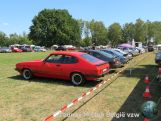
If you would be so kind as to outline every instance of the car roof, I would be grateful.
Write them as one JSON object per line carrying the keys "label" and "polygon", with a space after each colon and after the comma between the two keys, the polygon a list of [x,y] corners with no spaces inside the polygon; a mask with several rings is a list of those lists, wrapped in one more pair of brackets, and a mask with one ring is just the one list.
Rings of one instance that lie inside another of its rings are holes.
{"label": "car roof", "polygon": [[71,55],[76,56],[80,56],[80,55],[85,53],[81,52],[75,52],[63,51],[56,51],[49,54],[59,54],[70,55],[73,56]]}
{"label": "car roof", "polygon": [[100,52],[100,50],[88,50],[86,51],[96,52]]}

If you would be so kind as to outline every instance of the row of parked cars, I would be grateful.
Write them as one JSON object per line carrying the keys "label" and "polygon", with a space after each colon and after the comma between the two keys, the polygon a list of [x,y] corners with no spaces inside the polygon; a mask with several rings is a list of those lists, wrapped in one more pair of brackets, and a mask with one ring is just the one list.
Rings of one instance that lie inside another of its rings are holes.
{"label": "row of parked cars", "polygon": [[12,45],[9,47],[0,47],[0,52],[3,53],[20,52],[46,52],[46,49],[44,47],[32,45]]}
{"label": "row of parked cars", "polygon": [[[84,84],[87,80],[96,80],[101,77],[107,75],[111,68],[114,68],[121,67],[125,64],[135,56],[132,52],[126,52],[123,50],[114,48],[112,49],[92,50],[88,50],[72,51],[74,52],[68,51],[59,51],[53,52],[46,57],[45,59],[26,62],[21,62],[16,64],[16,68],[15,69],[22,75],[24,79],[28,80],[35,76],[40,77],[54,78],[67,80],[71,80],[72,83],[77,86],[80,85]],[[139,50],[138,53],[139,55]]]}
{"label": "row of parked cars", "polygon": [[109,63],[110,65],[110,67],[111,69],[121,67],[125,65],[123,64],[129,63],[127,62],[133,58],[133,57],[145,52],[145,49],[144,52],[142,48],[142,51],[140,48],[140,50],[136,48],[121,48],[123,49],[119,48],[121,49],[115,48],[111,48],[109,49],[92,50],[81,50],[81,52],[84,52],[89,54],[97,58]]}

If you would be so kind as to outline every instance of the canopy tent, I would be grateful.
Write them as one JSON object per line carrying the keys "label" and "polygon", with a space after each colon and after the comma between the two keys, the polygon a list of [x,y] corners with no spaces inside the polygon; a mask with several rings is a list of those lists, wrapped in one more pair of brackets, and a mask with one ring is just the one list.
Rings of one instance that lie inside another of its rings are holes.
{"label": "canopy tent", "polygon": [[118,45],[118,47],[123,47],[132,48],[133,46],[127,43],[123,43],[123,44]]}

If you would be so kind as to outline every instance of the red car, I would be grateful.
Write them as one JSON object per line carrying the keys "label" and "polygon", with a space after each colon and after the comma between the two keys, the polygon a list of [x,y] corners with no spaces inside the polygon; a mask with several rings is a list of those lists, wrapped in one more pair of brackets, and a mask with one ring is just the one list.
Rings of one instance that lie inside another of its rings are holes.
{"label": "red car", "polygon": [[62,51],[58,51],[52,53],[47,57],[43,60],[38,60],[26,62],[23,62],[16,64],[16,70],[22,75],[24,79],[28,80],[32,78],[34,76],[40,77],[55,78],[60,79],[71,80],[74,85],[81,85],[87,80],[94,80],[107,74],[109,70],[109,64],[90,55],[85,53],[79,52],[70,52]]}
{"label": "red car", "polygon": [[22,52],[22,50],[16,47],[13,47],[11,48],[12,52]]}

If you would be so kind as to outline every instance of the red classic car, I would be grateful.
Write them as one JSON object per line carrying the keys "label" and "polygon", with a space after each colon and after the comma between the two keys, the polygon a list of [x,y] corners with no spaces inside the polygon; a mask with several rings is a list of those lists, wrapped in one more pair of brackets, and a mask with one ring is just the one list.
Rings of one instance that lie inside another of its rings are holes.
{"label": "red classic car", "polygon": [[22,52],[22,50],[16,47],[13,47],[11,48],[12,52]]}
{"label": "red classic car", "polygon": [[109,70],[109,64],[90,55],[85,53],[79,52],[70,52],[62,51],[59,51],[51,53],[48,57],[47,57],[43,60],[34,60],[36,61],[23,62],[16,64],[16,70],[22,75],[24,79],[28,80],[30,79],[34,76],[40,77],[55,78],[60,79],[71,80],[74,85],[79,85],[83,84],[86,80],[94,80],[107,74]]}

